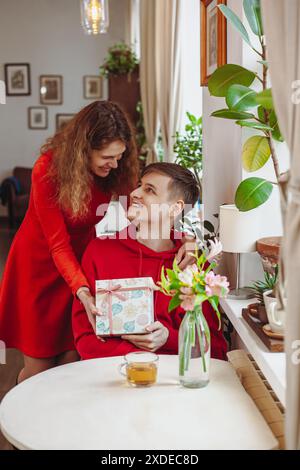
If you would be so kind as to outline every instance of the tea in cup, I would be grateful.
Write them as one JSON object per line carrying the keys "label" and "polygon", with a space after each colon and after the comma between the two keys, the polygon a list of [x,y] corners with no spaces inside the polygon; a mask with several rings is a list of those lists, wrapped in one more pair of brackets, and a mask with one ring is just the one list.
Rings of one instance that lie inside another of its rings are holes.
{"label": "tea in cup", "polygon": [[[156,382],[157,378],[157,370],[158,356],[153,353],[144,352],[135,352],[127,354],[124,358],[125,362],[119,366],[120,373],[126,377],[129,384],[136,387],[141,386],[148,386],[152,385]],[[125,368],[125,372],[123,372],[123,368]]]}

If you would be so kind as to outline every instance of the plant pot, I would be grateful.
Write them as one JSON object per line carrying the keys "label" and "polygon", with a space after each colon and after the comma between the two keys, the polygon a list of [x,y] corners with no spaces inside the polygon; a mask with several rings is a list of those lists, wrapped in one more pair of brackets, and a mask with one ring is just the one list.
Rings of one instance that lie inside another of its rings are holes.
{"label": "plant pot", "polygon": [[274,297],[272,289],[263,293],[264,301],[268,318],[268,322],[272,332],[283,334],[285,329],[285,310],[279,310],[276,297]]}
{"label": "plant pot", "polygon": [[258,317],[260,321],[264,324],[266,324],[268,323],[268,319],[266,309],[267,308],[263,305],[259,305],[258,308]]}
{"label": "plant pot", "polygon": [[279,264],[279,258],[280,248],[282,240],[282,237],[269,237],[265,238],[262,238],[256,241],[256,250],[260,255],[262,262],[263,268],[265,272],[269,272],[270,274],[274,274],[276,265]]}
{"label": "plant pot", "polygon": [[109,100],[114,102],[120,105],[123,110],[129,115],[131,121],[135,126],[139,118],[139,114],[136,108],[138,103],[141,99],[140,94],[139,69],[138,66],[133,72],[129,74],[115,75],[110,74],[108,78],[108,82]]}

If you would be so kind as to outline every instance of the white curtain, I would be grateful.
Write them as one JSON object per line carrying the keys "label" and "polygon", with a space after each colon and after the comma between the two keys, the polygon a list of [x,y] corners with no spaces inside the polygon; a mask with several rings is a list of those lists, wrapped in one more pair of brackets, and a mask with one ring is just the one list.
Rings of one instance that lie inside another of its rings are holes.
{"label": "white curtain", "polygon": [[156,58],[156,73],[157,89],[158,107],[165,161],[173,161],[174,157],[173,149],[175,132],[181,130],[183,119],[182,99],[183,93],[183,63],[182,59],[183,37],[183,5],[182,0],[156,0],[156,36],[155,40]]}
{"label": "white curtain", "polygon": [[182,129],[183,115],[182,104],[183,86],[182,47],[183,37],[182,16],[183,0],[141,0],[140,7],[140,25],[141,55],[140,69],[141,93],[148,150],[147,163],[151,163],[157,159],[155,147],[159,122],[161,130],[165,161],[173,161],[173,145],[175,132]]}
{"label": "white curtain", "polygon": [[141,0],[140,5],[140,41],[141,49],[140,72],[141,97],[143,110],[145,133],[148,147],[147,160],[147,164],[157,161],[156,146],[158,130],[157,86],[156,81],[156,75],[155,46],[154,48],[156,31],[155,24],[155,18],[156,4],[155,0]]}
{"label": "white curtain", "polygon": [[300,0],[262,0],[262,11],[274,101],[281,130],[289,147],[291,158],[291,164],[290,177],[288,185],[288,202],[286,214],[283,248],[284,266],[287,291],[286,324],[285,342],[287,374],[286,411],[286,449],[300,449],[300,291],[299,287],[300,281],[300,81]]}

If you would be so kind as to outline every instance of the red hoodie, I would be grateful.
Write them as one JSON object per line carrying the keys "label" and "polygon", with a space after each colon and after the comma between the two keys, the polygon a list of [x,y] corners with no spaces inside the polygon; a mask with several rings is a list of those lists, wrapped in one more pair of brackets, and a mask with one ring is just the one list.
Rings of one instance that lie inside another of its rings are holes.
{"label": "red hoodie", "polygon": [[[128,236],[125,240],[127,229],[114,236],[117,238],[97,238],[90,242],[84,254],[82,261],[82,268],[88,280],[93,296],[95,292],[95,279],[112,279],[138,277],[152,277],[155,283],[159,282],[162,265],[171,269],[174,258],[181,244],[180,240],[174,240],[175,245],[174,249],[162,252],[156,252]],[[138,348],[131,343],[118,337],[106,338],[106,342],[101,342],[95,335],[84,308],[77,298],[73,302],[72,318],[74,338],[76,347],[82,359],[124,355],[133,351],[138,351]],[[178,331],[184,312],[180,307],[168,313],[169,297],[157,291],[154,294],[154,320],[160,321],[169,331],[169,336],[166,343],[156,352],[160,354],[178,354]],[[226,359],[226,344],[221,331],[218,331],[218,321],[215,313],[209,303],[205,302],[202,306],[211,331],[212,357],[220,359]]]}

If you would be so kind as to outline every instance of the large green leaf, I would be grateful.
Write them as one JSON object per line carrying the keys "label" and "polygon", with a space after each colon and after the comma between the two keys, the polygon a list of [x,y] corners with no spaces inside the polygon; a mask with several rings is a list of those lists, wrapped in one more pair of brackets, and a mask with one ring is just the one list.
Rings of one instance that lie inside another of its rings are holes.
{"label": "large green leaf", "polygon": [[242,127],[245,127],[252,128],[257,130],[270,131],[268,130],[273,131],[273,128],[265,124],[261,123],[260,123],[257,121],[244,121],[240,120],[235,122]]}
{"label": "large green leaf", "polygon": [[226,65],[219,67],[211,76],[208,82],[209,91],[212,96],[225,97],[227,94],[229,87],[235,84],[239,84],[248,87],[252,84],[256,76],[255,73],[238,65],[234,64],[226,64]]}
{"label": "large green leaf", "polygon": [[261,205],[266,202],[272,193],[273,187],[271,183],[261,178],[251,177],[241,182],[237,189],[235,197],[235,203],[237,207],[240,211],[245,212],[253,209]]}
{"label": "large green leaf", "polygon": [[268,160],[271,154],[271,150],[269,145],[268,140],[265,136],[251,136],[245,143],[243,147],[242,156],[243,166],[246,171],[251,172],[256,171],[263,167]]}
{"label": "large green leaf", "polygon": [[284,140],[281,133],[278,123],[278,119],[276,114],[274,110],[272,110],[269,116],[269,122],[273,129],[272,134],[273,138],[278,141],[281,142],[285,141]]}
{"label": "large green leaf", "polygon": [[260,4],[260,0],[244,0],[243,5],[245,14],[247,18],[249,24],[254,34],[258,36],[262,36],[263,34],[263,28],[262,21]]}
{"label": "large green leaf", "polygon": [[240,34],[245,41],[252,47],[248,33],[243,24],[239,18],[230,8],[225,5],[221,4],[223,5],[218,5],[218,7],[226,18],[232,25]]}
{"label": "large green leaf", "polygon": [[234,110],[228,109],[222,109],[216,111],[211,114],[211,116],[220,118],[231,119],[240,120],[253,118],[254,116],[253,114],[245,112],[239,112]]}
{"label": "large green leaf", "polygon": [[272,95],[272,91],[271,89],[267,89],[261,92],[256,95],[256,100],[259,105],[268,110],[270,110],[274,109],[274,107]]}
{"label": "large green leaf", "polygon": [[256,96],[256,92],[248,87],[242,85],[234,84],[228,90],[226,97],[226,102],[228,107],[237,111],[245,111],[251,108],[258,106],[255,98]]}

